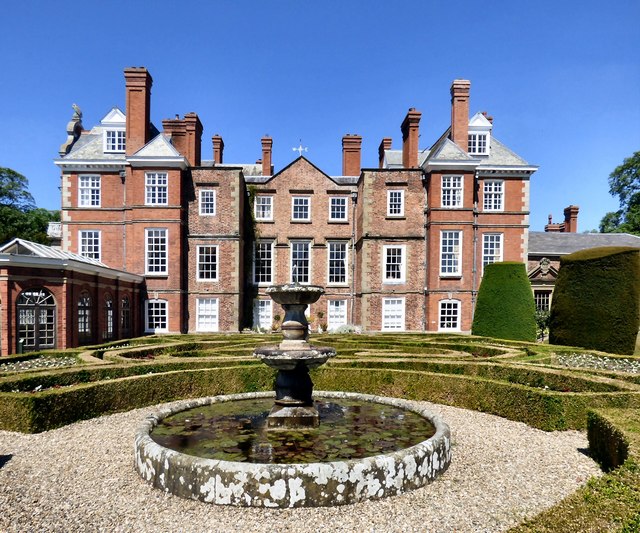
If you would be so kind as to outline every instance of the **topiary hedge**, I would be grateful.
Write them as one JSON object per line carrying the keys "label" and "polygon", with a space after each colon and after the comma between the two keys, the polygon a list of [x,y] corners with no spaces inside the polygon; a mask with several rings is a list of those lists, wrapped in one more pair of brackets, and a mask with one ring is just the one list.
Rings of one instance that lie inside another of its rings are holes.
{"label": "topiary hedge", "polygon": [[561,265],[553,296],[550,320],[550,343],[589,348],[611,353],[633,354],[640,324],[640,250],[635,248],[605,247],[580,251],[562,258]]}
{"label": "topiary hedge", "polygon": [[524,263],[514,262],[499,262],[485,266],[476,304],[472,329],[472,334],[477,335],[498,338],[534,342],[536,338],[535,305],[531,288],[526,272]]}

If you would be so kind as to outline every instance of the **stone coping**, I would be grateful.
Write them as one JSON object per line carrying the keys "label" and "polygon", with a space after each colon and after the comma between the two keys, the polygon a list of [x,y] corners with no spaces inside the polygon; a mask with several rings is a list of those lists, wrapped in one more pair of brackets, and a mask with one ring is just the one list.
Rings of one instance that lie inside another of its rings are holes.
{"label": "stone coping", "polygon": [[411,447],[391,453],[353,460],[299,464],[259,464],[199,458],[162,447],[151,439],[150,433],[163,418],[180,411],[219,402],[274,397],[274,392],[247,393],[194,399],[177,402],[162,408],[147,417],[135,435],[135,468],[144,479],[155,487],[178,496],[223,505],[287,508],[342,505],[400,494],[426,485],[447,469],[451,460],[451,443],[449,427],[440,417],[405,400],[357,393],[318,391],[313,395],[317,398],[340,398],[392,405],[418,413],[426,418],[434,425],[436,432],[432,437]]}

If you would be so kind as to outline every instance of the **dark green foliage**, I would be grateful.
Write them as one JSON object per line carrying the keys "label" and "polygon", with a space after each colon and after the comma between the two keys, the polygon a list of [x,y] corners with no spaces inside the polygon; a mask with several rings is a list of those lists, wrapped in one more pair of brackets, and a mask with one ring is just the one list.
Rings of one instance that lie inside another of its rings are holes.
{"label": "dark green foliage", "polygon": [[8,168],[0,168],[0,219],[2,223],[0,227],[0,245],[17,237],[36,242],[47,244],[51,241],[47,234],[48,222],[59,221],[59,212],[36,208],[32,195],[28,191],[28,181],[26,177]]}
{"label": "dark green foliage", "polygon": [[523,263],[511,262],[501,262],[485,266],[483,278],[479,289],[472,328],[472,334],[504,339],[527,341],[535,341],[536,337],[535,306],[533,296]]}
{"label": "dark green foliage", "polygon": [[591,456],[599,462],[605,471],[609,471],[622,465],[628,457],[629,451],[629,443],[623,432],[604,416],[600,413],[593,411],[589,411],[587,418],[587,431]]}
{"label": "dark green foliage", "polygon": [[606,247],[580,251],[563,258],[553,297],[550,320],[549,343],[577,346],[618,354],[633,354],[640,323],[640,250],[634,248]]}
{"label": "dark green foliage", "polygon": [[619,198],[620,208],[617,212],[609,212],[603,217],[599,228],[601,232],[625,232],[640,235],[640,150],[623,161],[609,176],[610,194]]}

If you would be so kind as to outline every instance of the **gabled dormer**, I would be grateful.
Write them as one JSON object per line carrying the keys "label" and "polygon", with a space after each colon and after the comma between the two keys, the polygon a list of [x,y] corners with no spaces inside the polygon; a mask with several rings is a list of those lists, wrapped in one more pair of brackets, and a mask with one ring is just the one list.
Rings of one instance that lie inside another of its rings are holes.
{"label": "gabled dormer", "polygon": [[470,119],[468,127],[468,154],[476,156],[488,156],[490,153],[490,147],[492,124],[483,113],[477,113]]}
{"label": "gabled dormer", "polygon": [[126,148],[126,117],[122,111],[118,108],[114,106],[101,121],[101,125],[103,129],[103,148],[105,153],[124,153]]}

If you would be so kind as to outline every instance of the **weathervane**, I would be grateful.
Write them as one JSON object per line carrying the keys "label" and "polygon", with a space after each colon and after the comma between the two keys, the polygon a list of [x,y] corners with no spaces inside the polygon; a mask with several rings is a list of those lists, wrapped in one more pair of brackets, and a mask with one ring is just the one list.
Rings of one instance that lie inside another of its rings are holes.
{"label": "weathervane", "polygon": [[302,153],[308,151],[308,149],[307,147],[303,147],[302,145],[301,138],[299,147],[294,147],[293,146],[292,151],[296,151],[299,152],[299,156],[302,156]]}

